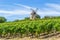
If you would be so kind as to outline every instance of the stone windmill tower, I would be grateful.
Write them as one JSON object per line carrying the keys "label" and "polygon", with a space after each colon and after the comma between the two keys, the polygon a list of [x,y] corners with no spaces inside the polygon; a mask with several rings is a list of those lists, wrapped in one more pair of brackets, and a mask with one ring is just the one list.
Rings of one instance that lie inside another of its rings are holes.
{"label": "stone windmill tower", "polygon": [[37,12],[36,14],[37,10],[38,9],[34,10],[32,8],[32,11],[30,15],[30,19],[32,20],[36,19],[36,18]]}

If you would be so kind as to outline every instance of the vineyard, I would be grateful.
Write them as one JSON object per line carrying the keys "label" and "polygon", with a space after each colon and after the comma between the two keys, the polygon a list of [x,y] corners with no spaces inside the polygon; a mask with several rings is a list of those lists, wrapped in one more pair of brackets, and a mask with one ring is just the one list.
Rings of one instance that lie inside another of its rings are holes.
{"label": "vineyard", "polygon": [[48,34],[56,32],[60,32],[60,19],[43,19],[41,20],[28,20],[17,22],[12,22],[0,23],[0,37],[10,37],[14,36],[15,37],[19,36],[20,37],[24,37],[33,36],[38,37],[42,34]]}

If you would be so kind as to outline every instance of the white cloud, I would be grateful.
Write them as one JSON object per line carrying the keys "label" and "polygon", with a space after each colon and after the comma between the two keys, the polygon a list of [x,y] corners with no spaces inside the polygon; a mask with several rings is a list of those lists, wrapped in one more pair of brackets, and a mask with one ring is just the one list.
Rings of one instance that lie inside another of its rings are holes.
{"label": "white cloud", "polygon": [[21,7],[23,7],[30,10],[31,9],[36,9],[36,8],[25,5],[19,4],[14,4]]}
{"label": "white cloud", "polygon": [[[18,7],[24,7],[24,9],[22,8],[21,9],[19,8],[19,9],[10,10],[9,12],[8,10],[0,10],[0,14],[3,13],[4,14],[4,16],[12,16],[12,15],[24,15],[24,14],[30,14],[31,10],[30,9],[37,9],[33,7],[27,6],[26,5],[22,5],[22,4],[13,4],[17,6],[16,8],[18,8]],[[5,5],[6,6],[6,5]],[[10,8],[9,9],[10,9]],[[23,10],[22,9],[23,9]],[[0,15],[1,16],[1,15]],[[2,16],[3,16],[3,15]]]}
{"label": "white cloud", "polygon": [[45,10],[43,11],[38,11],[38,14],[43,17],[46,16],[60,16],[60,12],[59,11],[51,10]]}
{"label": "white cloud", "polygon": [[[40,16],[46,16],[46,15],[50,15],[50,16],[59,16],[60,15],[60,5],[59,4],[50,4],[50,3],[45,4],[45,6],[47,6],[46,8],[43,8],[43,10],[40,9],[37,12]],[[24,7],[25,9],[22,8],[21,9],[14,9],[14,10],[8,11],[8,10],[0,10],[0,14],[3,13],[4,15],[1,16],[6,16],[7,18],[8,16],[12,16],[12,15],[25,15],[25,14],[30,14],[31,10],[30,9],[34,9],[34,10],[36,9],[35,7],[31,7],[26,5],[22,5],[22,4],[15,4],[16,6],[19,6],[19,7]],[[47,8],[47,7],[49,7]],[[54,9],[53,8],[54,8]],[[23,10],[22,9],[23,9]],[[22,17],[23,17],[23,16]]]}
{"label": "white cloud", "polygon": [[26,10],[14,10],[12,11],[0,10],[0,13],[9,14],[9,15],[18,14],[22,15],[23,14],[28,14],[30,12]]}
{"label": "white cloud", "polygon": [[0,10],[0,13],[4,13],[7,14],[7,13],[11,14],[12,12],[12,11]]}
{"label": "white cloud", "polygon": [[[16,9],[11,11],[6,11],[6,10],[0,10],[0,13],[8,14],[8,15],[24,15],[24,14],[29,14],[31,11],[29,11],[31,8],[36,9],[36,8],[33,7],[27,6],[26,5],[22,5],[22,4],[15,4],[16,6],[22,6],[23,7],[26,8],[26,9],[23,10],[20,9],[20,10],[16,10]],[[39,8],[38,12],[37,12],[39,15],[43,15],[44,16],[44,15],[53,15],[53,14],[59,14],[60,15],[60,12],[57,11],[56,10],[48,9],[48,8],[45,8],[43,10],[40,10]],[[60,7],[60,5],[57,4],[50,4],[48,3],[45,5],[48,6],[50,9],[52,6],[53,8],[58,8],[57,10],[59,10]],[[27,9],[27,10],[26,10]]]}
{"label": "white cloud", "polygon": [[53,8],[57,10],[60,10],[60,4],[55,4],[47,3],[46,6]]}

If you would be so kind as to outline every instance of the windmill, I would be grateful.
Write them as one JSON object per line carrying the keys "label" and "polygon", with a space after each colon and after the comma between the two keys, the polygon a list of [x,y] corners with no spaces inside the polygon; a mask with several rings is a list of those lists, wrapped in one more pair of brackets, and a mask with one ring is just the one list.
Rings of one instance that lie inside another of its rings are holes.
{"label": "windmill", "polygon": [[[33,11],[30,13],[30,17],[29,17],[31,20],[36,19],[37,13],[38,8],[35,8],[24,5],[20,4],[17,4],[17,6],[25,7],[23,8]],[[34,11],[34,9],[35,9],[35,10]]]}
{"label": "windmill", "polygon": [[32,9],[31,8],[32,11],[30,15],[30,19],[32,20],[36,19],[37,13],[36,13],[38,9],[37,7],[36,10]]}

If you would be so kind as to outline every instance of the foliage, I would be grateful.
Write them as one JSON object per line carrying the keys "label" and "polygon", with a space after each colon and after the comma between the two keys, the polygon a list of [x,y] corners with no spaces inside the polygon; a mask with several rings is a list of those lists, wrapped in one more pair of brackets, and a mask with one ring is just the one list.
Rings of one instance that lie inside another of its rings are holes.
{"label": "foliage", "polygon": [[[40,17],[37,13],[36,15],[36,19],[40,19]],[[30,18],[29,17],[25,17],[24,21],[25,20],[30,20]]]}
{"label": "foliage", "polygon": [[21,20],[17,19],[12,22],[19,22]]}
{"label": "foliage", "polygon": [[40,15],[37,14],[36,17],[38,19],[40,19]]}
{"label": "foliage", "polygon": [[44,19],[60,19],[60,16],[44,16],[43,20]]}
{"label": "foliage", "polygon": [[2,23],[7,21],[5,17],[0,17],[0,23]]}
{"label": "foliage", "polygon": [[0,36],[3,36],[1,35],[6,36],[7,36],[9,33],[11,37],[11,34],[13,36],[14,35],[18,35],[16,34],[23,36],[23,35],[26,36],[31,34],[32,35],[38,36],[39,35],[43,33],[50,33],[55,31],[53,30],[60,31],[60,19],[47,19],[49,20],[43,19],[45,20],[35,20],[29,21],[31,20],[17,22],[13,22],[3,23],[0,24]]}
{"label": "foliage", "polygon": [[29,17],[25,17],[25,20],[29,20]]}

